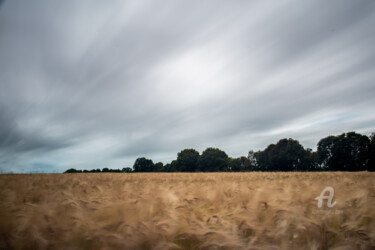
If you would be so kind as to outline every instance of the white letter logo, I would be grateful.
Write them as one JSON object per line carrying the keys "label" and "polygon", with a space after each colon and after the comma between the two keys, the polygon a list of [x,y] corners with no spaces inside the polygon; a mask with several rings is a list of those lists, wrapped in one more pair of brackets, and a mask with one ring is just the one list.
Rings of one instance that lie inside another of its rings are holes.
{"label": "white letter logo", "polygon": [[[321,192],[320,196],[316,197],[315,200],[318,200],[318,208],[320,208],[322,207],[323,199],[327,199],[327,207],[333,207],[337,204],[336,203],[335,201],[332,205],[332,200],[334,193],[334,189],[331,187],[327,187]],[[327,196],[323,195],[328,191],[329,191],[329,195]]]}

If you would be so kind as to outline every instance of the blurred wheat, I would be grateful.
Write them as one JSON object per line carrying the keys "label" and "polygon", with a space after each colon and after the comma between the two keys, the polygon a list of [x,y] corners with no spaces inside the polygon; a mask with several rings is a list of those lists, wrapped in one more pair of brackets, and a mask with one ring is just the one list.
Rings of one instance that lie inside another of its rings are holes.
{"label": "blurred wheat", "polygon": [[[356,173],[203,173],[81,174],[7,175],[0,175],[0,249],[312,249],[375,249],[375,174],[366,172]],[[318,207],[315,199],[325,186],[332,186],[335,190],[334,200],[338,203],[333,209],[342,210],[341,214],[315,214],[311,212]]]}

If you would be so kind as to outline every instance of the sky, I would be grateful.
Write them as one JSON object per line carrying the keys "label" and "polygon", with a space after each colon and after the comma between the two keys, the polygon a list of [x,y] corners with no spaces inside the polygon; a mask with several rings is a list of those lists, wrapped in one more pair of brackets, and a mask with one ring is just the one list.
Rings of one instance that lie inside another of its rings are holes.
{"label": "sky", "polygon": [[0,4],[0,172],[26,173],[31,172],[62,172],[70,168],[85,169],[132,167],[137,157],[145,157],[165,164],[175,159],[179,150],[193,148],[201,152],[208,147],[218,147],[232,157],[246,156],[249,150],[261,150],[283,138],[295,138],[305,147],[315,150],[319,140],[327,136],[352,131],[367,135],[375,131],[375,1],[334,0],[330,1],[309,0],[251,1],[186,1],[172,0],[168,1],[76,0],[54,1],[2,0]]}

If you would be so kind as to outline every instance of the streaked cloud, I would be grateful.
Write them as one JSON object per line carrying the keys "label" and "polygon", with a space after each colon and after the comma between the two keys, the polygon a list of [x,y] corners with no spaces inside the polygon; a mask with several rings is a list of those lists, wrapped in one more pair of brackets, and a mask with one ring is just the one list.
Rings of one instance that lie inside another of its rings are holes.
{"label": "streaked cloud", "polygon": [[152,1],[125,2],[121,1],[38,1],[4,1],[0,7],[0,170],[19,172],[42,171],[48,172],[61,171],[71,168],[120,168],[132,165],[136,158],[143,156],[167,163],[176,157],[176,153],[184,148],[195,148],[201,151],[210,146],[219,147],[232,156],[246,155],[248,150],[259,150],[283,137],[298,139],[305,147],[314,148],[321,137],[353,130],[367,135],[375,131],[374,100],[375,35],[373,28],[375,21],[375,3],[371,1],[277,1],[272,2],[258,1],[170,1],[159,3]]}

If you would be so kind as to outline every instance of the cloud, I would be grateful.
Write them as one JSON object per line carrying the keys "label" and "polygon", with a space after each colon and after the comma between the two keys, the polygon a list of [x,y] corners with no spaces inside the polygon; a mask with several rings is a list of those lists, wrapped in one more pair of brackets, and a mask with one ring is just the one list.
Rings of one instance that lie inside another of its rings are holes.
{"label": "cloud", "polygon": [[201,151],[210,146],[219,147],[232,156],[246,155],[249,149],[259,150],[284,137],[299,139],[306,147],[315,148],[319,138],[352,130],[367,134],[373,131],[375,120],[373,115],[375,86],[373,82],[375,61],[373,24],[375,20],[373,1],[330,1],[283,1],[275,3],[260,1],[243,2],[211,1],[200,2],[182,1],[169,1],[162,4],[151,1],[127,2],[115,1],[64,1],[64,4],[48,1],[25,2],[19,1],[4,1],[0,8],[0,170],[20,172],[41,171],[62,171],[68,168],[119,168],[132,165],[137,157],[145,156],[166,163],[174,159],[182,148],[195,148]]}

